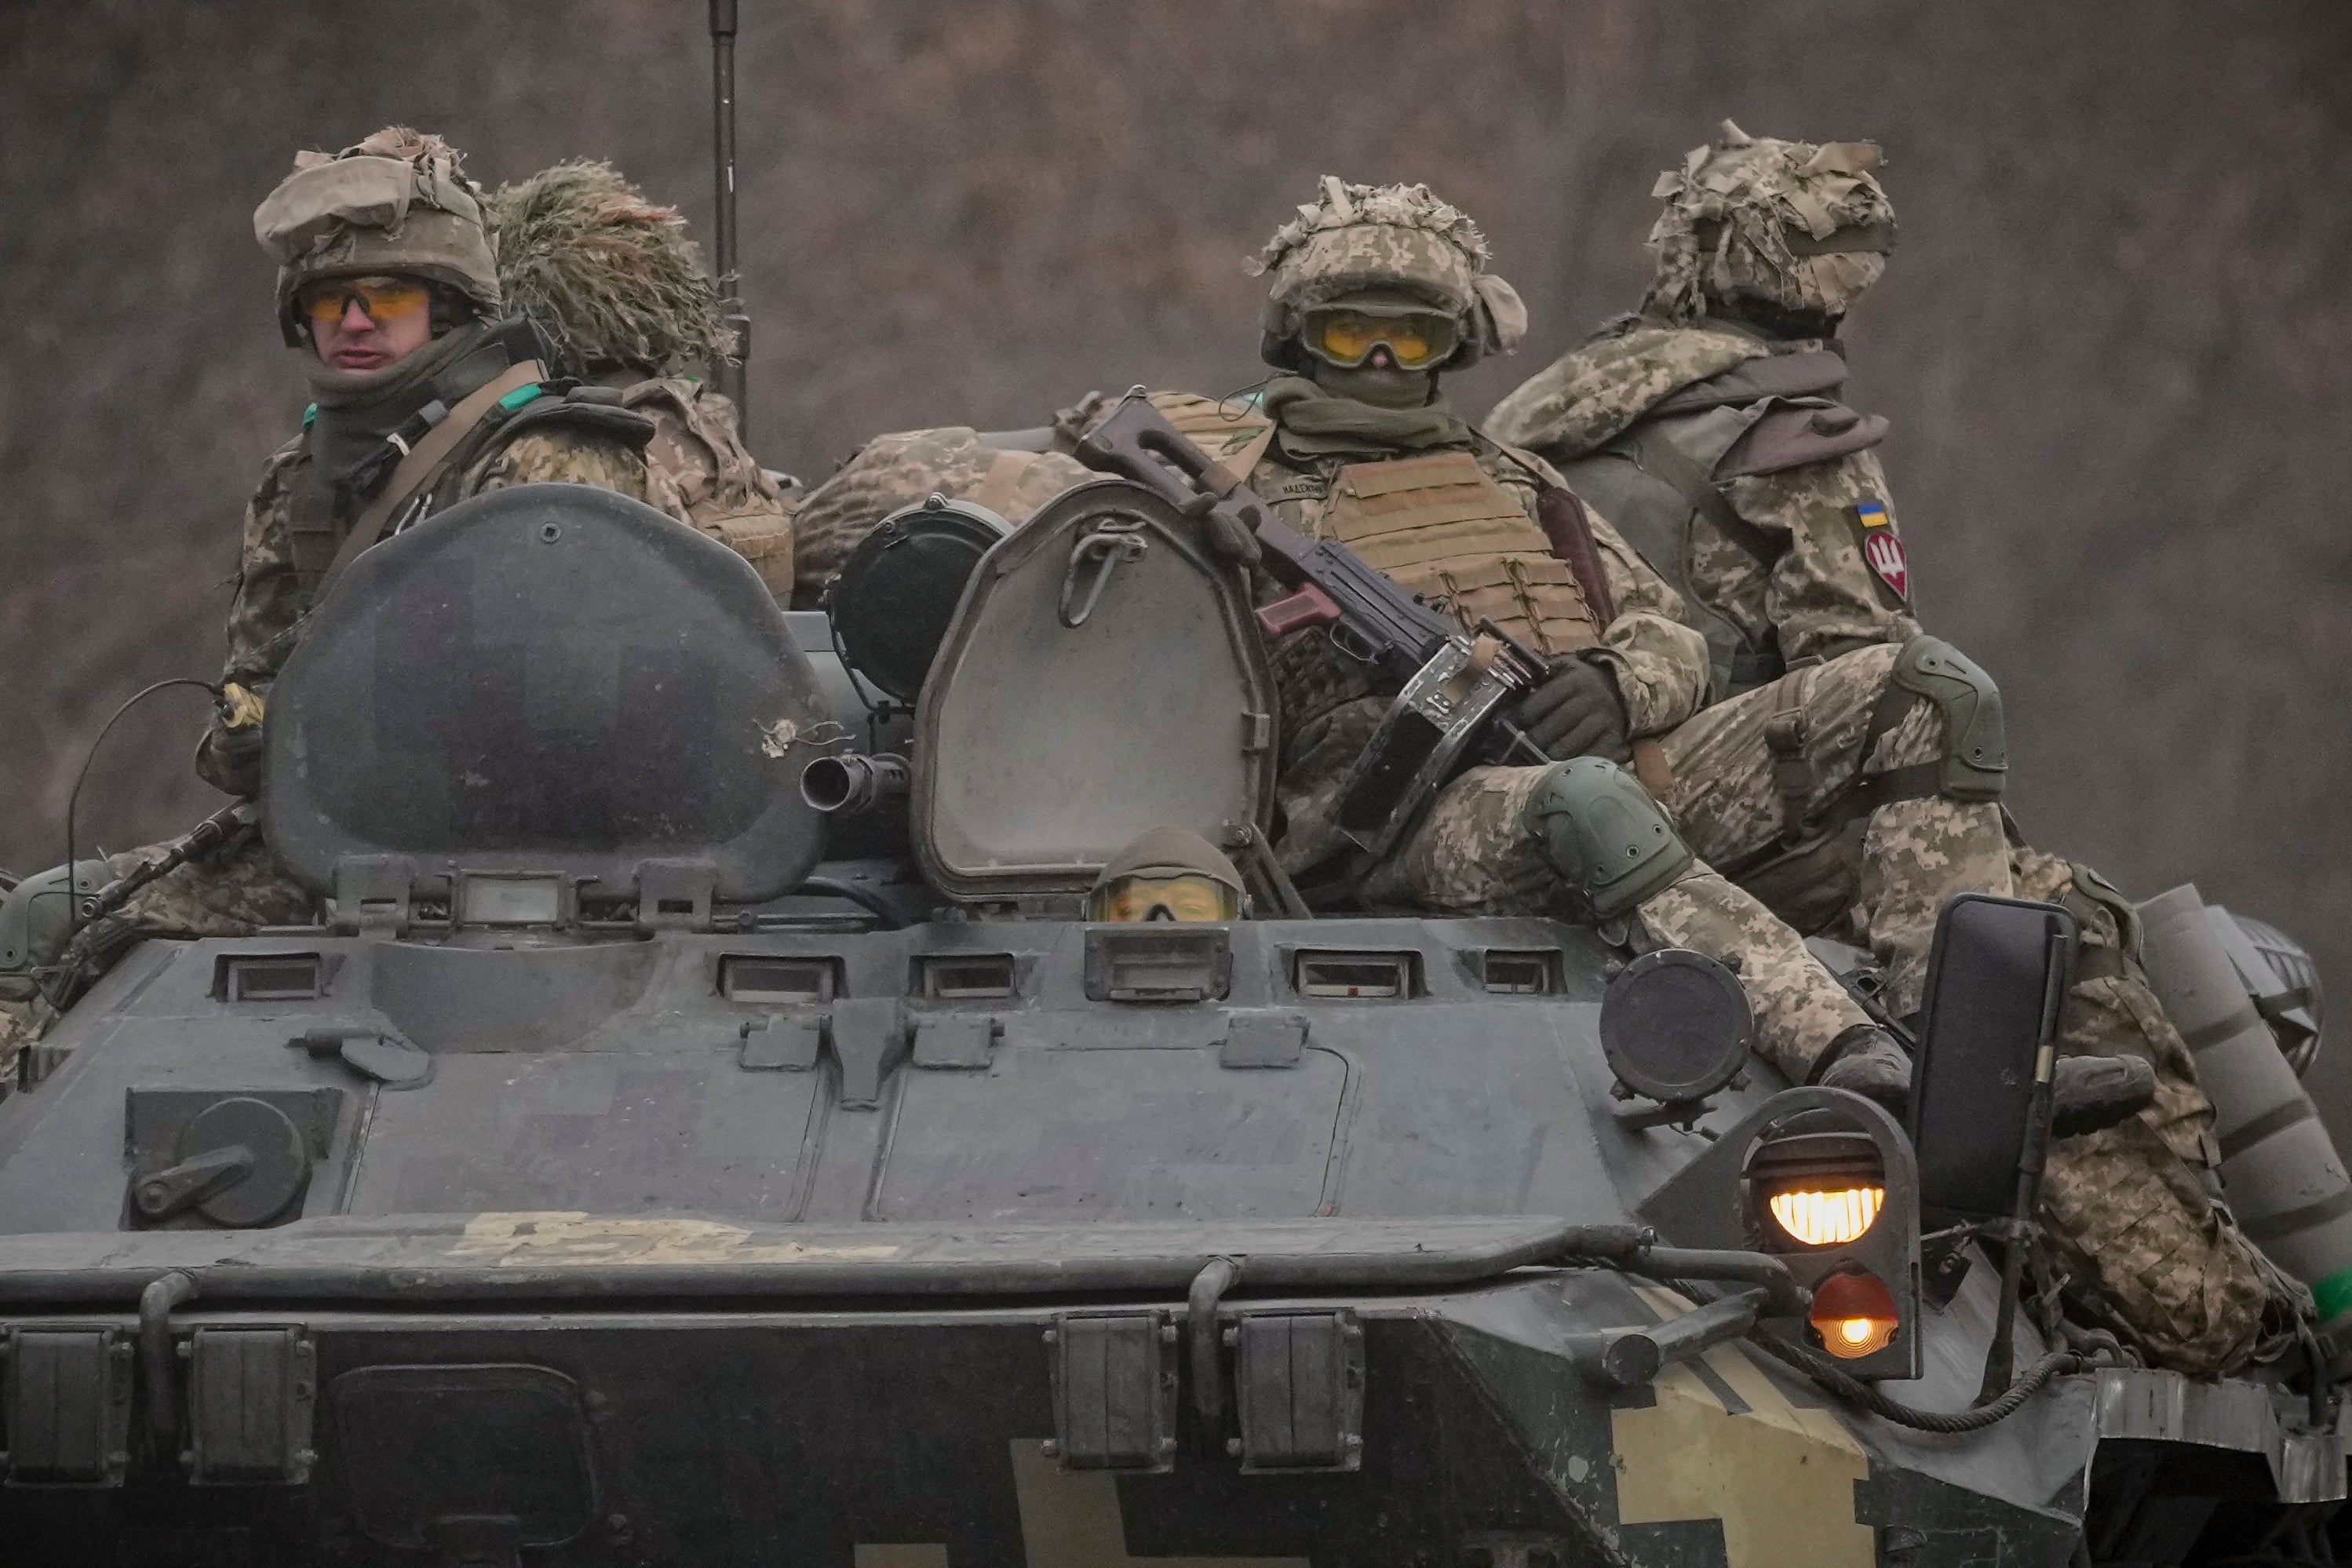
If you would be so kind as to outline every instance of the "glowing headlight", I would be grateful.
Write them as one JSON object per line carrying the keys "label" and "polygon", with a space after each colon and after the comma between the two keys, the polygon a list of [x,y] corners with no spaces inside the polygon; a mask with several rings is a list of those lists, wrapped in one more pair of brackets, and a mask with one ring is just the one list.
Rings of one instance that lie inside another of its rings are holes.
{"label": "glowing headlight", "polygon": [[1785,1190],[1770,1194],[1767,1205],[1774,1220],[1794,1239],[1808,1246],[1843,1245],[1860,1237],[1873,1224],[1885,1200],[1884,1187],[1857,1185],[1824,1190]]}

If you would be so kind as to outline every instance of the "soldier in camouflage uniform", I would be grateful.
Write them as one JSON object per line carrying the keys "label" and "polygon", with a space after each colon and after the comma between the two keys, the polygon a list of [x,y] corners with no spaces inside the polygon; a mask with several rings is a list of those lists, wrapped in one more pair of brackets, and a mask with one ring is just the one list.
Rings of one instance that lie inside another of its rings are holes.
{"label": "soldier in camouflage uniform", "polygon": [[652,494],[644,454],[653,422],[623,407],[619,392],[551,378],[544,335],[520,317],[506,317],[479,189],[463,174],[459,153],[438,137],[392,126],[336,154],[309,153],[255,213],[256,236],[278,263],[280,330],[301,358],[315,399],[299,435],[270,457],[248,508],[228,634],[224,685],[236,688],[199,754],[199,773],[229,794],[252,794],[259,758],[259,719],[268,686],[299,637],[302,616],[350,558],[376,541],[478,493],[532,481],[584,482],[648,501]]}
{"label": "soldier in camouflage uniform", "polygon": [[[1544,728],[1554,765],[1475,767],[1444,789],[1395,855],[1365,875],[1333,818],[1340,787],[1386,708],[1318,629],[1291,634],[1272,647],[1283,709],[1280,858],[1304,885],[1344,886],[1364,900],[1463,912],[1541,912],[1590,918],[1630,946],[1689,946],[1736,965],[1756,1008],[1763,1048],[1794,1080],[1848,1084],[1851,1065],[1895,1049],[1786,925],[1696,858],[1622,759],[1654,766],[1649,742],[1685,721],[1707,695],[1705,639],[1683,623],[1675,595],[1604,521],[1587,516],[1542,459],[1482,437],[1454,414],[1438,390],[1439,373],[1514,342],[1525,327],[1518,297],[1486,268],[1486,243],[1468,218],[1420,186],[1370,187],[1326,179],[1320,195],[1273,237],[1259,262],[1273,277],[1262,345],[1279,371],[1253,409],[1211,407],[1199,417],[1263,427],[1209,447],[1302,532],[1344,540],[1370,563],[1475,628],[1483,618],[1556,662],[1523,718]],[[1553,542],[1563,508],[1581,540],[1562,552]]]}
{"label": "soldier in camouflage uniform", "polygon": [[[1886,963],[1895,1007],[1916,1008],[1935,916],[1952,893],[1974,890],[2054,900],[2076,914],[2085,938],[2062,1025],[2062,1048],[2077,1057],[2135,1058],[2154,1068],[2155,1102],[2130,1122],[2055,1145],[2043,1198],[2063,1251],[2110,1321],[2170,1366],[2210,1372],[2241,1363],[2258,1340],[2269,1271],[2207,1194],[2219,1162],[2212,1110],[2139,964],[2132,907],[2096,873],[2011,841],[2000,809],[1999,698],[1990,680],[1948,645],[1922,634],[1889,488],[1876,454],[1888,421],[1843,406],[1842,317],[1883,273],[1895,229],[1871,143],[1810,144],[1749,137],[1731,124],[1658,181],[1665,209],[1650,236],[1657,272],[1639,313],[1617,320],[1507,397],[1487,422],[1492,432],[1544,453],[1680,591],[1688,621],[1709,638],[1716,703],[1664,742],[1676,779],[1664,798],[1693,844],[1800,929],[1859,941]],[[1933,718],[1906,690],[1942,704],[1945,724],[1967,727],[1964,747],[1918,731]],[[1941,751],[1941,770],[1902,775]],[[1864,752],[1891,764],[1873,775]]]}
{"label": "soldier in camouflage uniform", "polygon": [[573,160],[495,191],[487,204],[505,308],[529,316],[550,334],[559,374],[620,391],[624,406],[650,417],[656,429],[646,450],[650,499],[661,509],[723,542],[752,563],[779,601],[789,603],[793,579],[793,480],[763,470],[742,444],[736,408],[725,395],[690,373],[716,366],[735,352],[713,285],[676,208],[654,204],[607,163]]}
{"label": "soldier in camouflage uniform", "polygon": [[[228,794],[256,794],[268,689],[299,636],[304,615],[352,555],[383,537],[475,494],[530,481],[587,482],[646,501],[653,497],[644,452],[656,426],[612,389],[551,379],[545,335],[520,318],[506,318],[479,190],[463,173],[459,153],[437,137],[392,126],[336,154],[307,153],[254,214],[257,237],[277,263],[279,328],[288,345],[298,349],[315,399],[299,435],[270,457],[246,515],[219,712],[198,750],[198,773]],[[137,891],[118,914],[123,931],[177,936],[230,936],[310,918],[313,900],[278,870],[257,827],[247,826]],[[18,1041],[46,1025],[46,1002],[0,1001]],[[158,845],[114,858],[95,879],[101,885],[165,849]]]}

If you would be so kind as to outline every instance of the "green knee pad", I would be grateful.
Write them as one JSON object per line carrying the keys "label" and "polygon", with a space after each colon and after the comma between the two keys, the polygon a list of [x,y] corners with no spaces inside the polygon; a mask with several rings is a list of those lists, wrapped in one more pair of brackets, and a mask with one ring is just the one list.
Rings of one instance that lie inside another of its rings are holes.
{"label": "green knee pad", "polygon": [[1627,912],[1678,880],[1695,859],[1662,808],[1638,781],[1624,769],[1601,758],[1587,757],[1554,765],[1538,784],[1526,807],[1525,825],[1543,841],[1548,858],[1565,881],[1585,900],[1595,921],[1607,921]]}
{"label": "green knee pad", "polygon": [[2007,766],[2004,711],[2000,693],[1991,677],[1956,647],[1937,637],[1921,636],[1904,644],[1890,678],[1893,689],[1928,701],[1942,714],[1946,728],[1946,751],[1940,768],[1938,794],[1957,802],[1997,801],[2004,792]]}

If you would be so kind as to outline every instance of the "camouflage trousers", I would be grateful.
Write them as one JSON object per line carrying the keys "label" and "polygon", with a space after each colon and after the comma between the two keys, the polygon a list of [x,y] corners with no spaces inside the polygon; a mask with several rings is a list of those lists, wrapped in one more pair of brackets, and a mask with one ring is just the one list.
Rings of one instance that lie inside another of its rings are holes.
{"label": "camouflage trousers", "polygon": [[[1634,908],[1628,936],[1638,947],[1690,947],[1736,968],[1755,1010],[1760,1049],[1795,1081],[1805,1081],[1817,1057],[1840,1032],[1868,1020],[1794,931],[1755,899],[1702,863],[1695,862],[1676,882]],[[1567,892],[1539,838],[1525,825],[1527,803],[1548,769],[1493,766],[1472,769],[1442,791],[1393,863],[1397,888],[1417,906],[1465,914],[1568,915]]]}
{"label": "camouflage trousers", "polygon": [[[1871,952],[1886,971],[1896,1013],[1917,1008],[1937,913],[1955,892],[2009,892],[2009,847],[1998,805],[1930,797],[1884,803],[1859,820],[1813,834],[1808,852],[1773,867],[1794,804],[1800,826],[1832,807],[1858,780],[1939,760],[1945,750],[1945,722],[1933,704],[1915,700],[1882,734],[1872,736],[1873,720],[1890,685],[1900,647],[1885,643],[1792,672],[1780,680],[1711,706],[1661,739],[1673,780],[1664,800],[1694,853],[1731,872],[1778,913],[1809,934],[1834,934]],[[1777,756],[1768,738],[1777,717],[1794,730],[1793,756]],[[1745,873],[1761,858],[1769,863],[1753,881]]]}

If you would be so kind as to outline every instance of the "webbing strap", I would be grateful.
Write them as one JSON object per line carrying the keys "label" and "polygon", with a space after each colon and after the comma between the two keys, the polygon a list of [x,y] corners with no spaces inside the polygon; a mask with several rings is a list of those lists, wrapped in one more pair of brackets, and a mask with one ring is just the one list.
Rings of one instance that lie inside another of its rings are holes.
{"label": "webbing strap", "polygon": [[1784,847],[1795,847],[1806,837],[1809,807],[1818,784],[1818,771],[1803,750],[1808,730],[1800,680],[1792,678],[1781,681],[1775,710],[1765,721],[1765,742],[1773,760],[1775,788],[1781,800],[1784,819],[1779,840]]}
{"label": "webbing strap", "polygon": [[[1591,527],[1590,514],[1580,499],[1566,489],[1542,480],[1538,475],[1538,520],[1552,553],[1567,564],[1594,619],[1597,633],[1603,637],[1615,617],[1615,608]],[[1674,785],[1672,768],[1661,743],[1655,737],[1644,737],[1630,742],[1632,771],[1654,797],[1663,802]]]}
{"label": "webbing strap", "polygon": [[358,516],[310,597],[319,604],[355,557],[376,542],[386,523],[433,479],[448,456],[505,395],[547,378],[544,368],[538,360],[526,360],[509,368],[464,398],[409,451],[394,471],[378,498]]}
{"label": "webbing strap", "polygon": [[1723,535],[1762,566],[1771,567],[1782,552],[1779,542],[1759,527],[1741,517],[1698,463],[1676,446],[1660,423],[1644,423],[1616,444],[1636,466],[1668,485]]}

